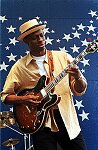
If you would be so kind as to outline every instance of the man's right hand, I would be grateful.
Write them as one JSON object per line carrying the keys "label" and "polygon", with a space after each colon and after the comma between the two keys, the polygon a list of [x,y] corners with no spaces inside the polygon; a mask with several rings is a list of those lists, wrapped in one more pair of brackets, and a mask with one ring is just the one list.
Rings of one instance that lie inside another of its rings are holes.
{"label": "man's right hand", "polygon": [[8,95],[5,99],[4,103],[10,105],[18,104],[22,103],[26,104],[24,103],[29,103],[30,105],[30,103],[35,106],[41,103],[41,98],[40,100],[39,95],[28,94],[19,96],[17,95],[11,94],[13,95]]}
{"label": "man's right hand", "polygon": [[23,102],[26,103],[31,103],[33,105],[37,105],[41,103],[41,100],[39,100],[39,96],[38,95],[28,94],[24,96],[23,97]]}

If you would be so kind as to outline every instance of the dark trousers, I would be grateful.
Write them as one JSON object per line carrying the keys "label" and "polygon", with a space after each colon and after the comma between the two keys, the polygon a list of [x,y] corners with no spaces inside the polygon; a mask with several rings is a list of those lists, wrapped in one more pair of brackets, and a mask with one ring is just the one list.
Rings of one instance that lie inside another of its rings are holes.
{"label": "dark trousers", "polygon": [[81,134],[81,132],[75,139],[71,140],[70,140],[66,129],[60,116],[59,111],[56,110],[54,113],[57,124],[59,128],[59,132],[52,132],[50,128],[46,127],[43,128],[33,135],[32,134],[33,138],[34,150],[57,150],[57,142],[60,145],[63,150],[86,150],[86,148],[85,143]]}

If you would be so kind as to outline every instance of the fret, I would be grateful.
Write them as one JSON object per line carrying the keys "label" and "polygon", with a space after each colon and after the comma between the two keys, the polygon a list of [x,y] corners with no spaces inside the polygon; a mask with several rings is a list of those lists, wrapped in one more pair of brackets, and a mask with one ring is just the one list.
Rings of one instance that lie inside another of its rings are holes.
{"label": "fret", "polygon": [[76,59],[72,62],[75,64],[79,63],[78,62],[78,60]]}
{"label": "fret", "polygon": [[74,59],[73,63],[76,64],[81,60],[83,59],[86,54],[87,56],[87,52],[85,50],[83,51]]}
{"label": "fret", "polygon": [[60,78],[63,78],[65,73],[63,72],[65,71],[62,72],[59,74]]}
{"label": "fret", "polygon": [[80,61],[83,57],[82,53],[80,56],[79,54],[79,59]]}
{"label": "fret", "polygon": [[59,77],[58,75],[55,79],[55,84],[58,83],[60,78]]}
{"label": "fret", "polygon": [[72,67],[73,65],[78,64],[78,62],[84,58],[86,54],[87,55],[89,53],[93,53],[97,51],[98,51],[98,45],[96,44],[97,40],[94,42],[92,42],[89,46],[88,44],[88,48],[84,49],[73,61],[69,64],[68,65],[54,80],[53,78],[53,81],[48,84],[47,87],[44,88],[47,93],[49,94],[54,87],[67,75],[67,71],[66,73],[67,69],[68,69]]}
{"label": "fret", "polygon": [[80,55],[77,57],[76,58],[73,62],[74,64],[78,64],[79,61],[83,58],[82,55]]}
{"label": "fret", "polygon": [[50,82],[46,88],[45,86],[45,91],[48,93],[50,93],[53,88],[65,77],[67,73],[66,74],[66,69],[64,69],[51,83]]}

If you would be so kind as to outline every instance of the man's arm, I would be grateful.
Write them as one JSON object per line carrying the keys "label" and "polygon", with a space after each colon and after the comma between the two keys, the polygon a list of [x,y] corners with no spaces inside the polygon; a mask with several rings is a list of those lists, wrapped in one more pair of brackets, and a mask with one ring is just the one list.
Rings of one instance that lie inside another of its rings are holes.
{"label": "man's arm", "polygon": [[87,86],[87,84],[86,80],[80,71],[78,67],[79,66],[74,65],[76,66],[74,66],[66,71],[69,73],[70,83],[70,87],[73,93],[74,94],[78,96],[78,95],[82,95],[86,90]]}
{"label": "man's arm", "polygon": [[36,96],[32,94],[33,95],[28,94],[30,95],[19,96],[12,94],[14,95],[10,95],[6,96],[5,100],[4,101],[5,104],[12,105],[20,103],[26,103],[39,104],[40,103],[38,94],[37,96],[36,94]]}

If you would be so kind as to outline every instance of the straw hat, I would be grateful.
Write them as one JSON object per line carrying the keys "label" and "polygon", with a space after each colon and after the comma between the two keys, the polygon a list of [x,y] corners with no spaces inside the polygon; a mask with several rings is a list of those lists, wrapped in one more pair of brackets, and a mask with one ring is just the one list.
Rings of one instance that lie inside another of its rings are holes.
{"label": "straw hat", "polygon": [[21,34],[17,39],[20,41],[21,40],[23,40],[23,38],[32,33],[38,30],[43,29],[47,26],[45,25],[43,25],[39,24],[37,20],[35,19],[31,19],[33,20],[30,20],[26,22],[19,27],[19,30]]}

